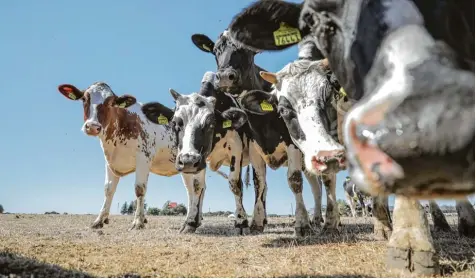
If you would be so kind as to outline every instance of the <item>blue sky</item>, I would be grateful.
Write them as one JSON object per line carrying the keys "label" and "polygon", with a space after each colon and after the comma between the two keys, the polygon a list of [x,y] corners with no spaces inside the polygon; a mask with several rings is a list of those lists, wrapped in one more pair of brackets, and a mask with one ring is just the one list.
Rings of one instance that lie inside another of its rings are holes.
{"label": "blue sky", "polygon": [[[196,1],[144,1],[104,0],[58,1],[1,1],[0,6],[0,77],[0,89],[3,105],[1,122],[0,167],[1,171],[0,200],[6,211],[42,213],[51,210],[73,213],[98,213],[103,201],[104,158],[97,138],[88,137],[80,131],[83,121],[83,112],[80,103],[67,100],[57,92],[57,85],[64,83],[71,83],[82,89],[97,81],[106,81],[118,95],[128,93],[134,95],[141,102],[158,101],[173,108],[173,102],[167,88],[172,88],[184,94],[198,90],[204,72],[217,69],[213,56],[200,51],[192,43],[190,38],[193,33],[203,33],[214,39],[224,30],[234,15],[252,1],[228,1],[218,0]],[[179,175],[170,178],[150,175],[146,199],[150,206],[161,206],[167,200],[186,203],[186,192]],[[286,182],[286,169],[274,171],[268,169],[268,213],[289,214],[294,198]],[[207,177],[207,189],[204,202],[204,210],[235,210],[234,198],[225,179],[209,171]],[[296,47],[280,53],[264,53],[256,56],[256,63],[269,71],[276,71],[297,57]],[[133,183],[135,175],[131,174],[120,181],[110,213],[117,213],[117,204],[135,199]],[[252,186],[244,191],[245,208],[250,215],[253,209],[254,191]],[[305,181],[304,196],[307,208],[314,207],[309,186]],[[340,172],[337,181],[338,198],[343,199],[342,183],[347,172]]]}

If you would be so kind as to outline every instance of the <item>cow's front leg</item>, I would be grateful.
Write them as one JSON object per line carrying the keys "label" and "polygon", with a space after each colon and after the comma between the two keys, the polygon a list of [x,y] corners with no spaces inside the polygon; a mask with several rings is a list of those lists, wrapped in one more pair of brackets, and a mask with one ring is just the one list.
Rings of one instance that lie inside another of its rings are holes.
{"label": "cow's front leg", "polygon": [[354,198],[347,193],[347,191],[345,191],[345,194],[346,200],[350,208],[352,217],[356,218],[356,207]]}
{"label": "cow's front leg", "polygon": [[90,227],[94,229],[102,228],[104,224],[109,224],[109,219],[108,219],[113,198],[120,178],[115,175],[110,169],[106,162],[105,171],[106,169],[105,178],[105,196],[104,200],[103,205],[97,218]]}
{"label": "cow's front leg", "polygon": [[340,219],[338,207],[336,200],[336,195],[335,191],[336,185],[336,174],[322,175],[322,181],[326,189],[327,202],[326,211],[326,215],[324,227],[324,233],[338,233],[338,227],[340,223]]}
{"label": "cow's front leg", "polygon": [[129,230],[136,229],[141,229],[145,227],[145,223],[147,222],[145,218],[145,210],[144,208],[145,196],[147,188],[147,184],[149,175],[149,164],[147,159],[141,156],[137,156],[137,161],[135,185],[136,203],[136,207],[134,219],[132,226]]}
{"label": "cow's front leg", "polygon": [[250,229],[251,233],[262,233],[266,224],[266,196],[267,192],[266,173],[266,164],[259,154],[253,149],[250,150],[250,160],[253,167],[253,179],[255,191],[255,201],[253,217],[252,222]]}
{"label": "cow's front leg", "polygon": [[311,221],[311,224],[316,227],[320,227],[324,220],[322,216],[322,186],[319,180],[319,177],[313,174],[311,174],[306,171],[304,171],[305,176],[307,180],[311,187],[311,189],[314,199],[314,212],[313,217]]}
{"label": "cow's front leg", "polygon": [[245,234],[244,230],[249,229],[249,223],[248,225],[247,215],[243,206],[243,185],[241,177],[241,156],[231,162],[235,161],[232,168],[230,165],[229,184],[230,189],[234,195],[235,199],[236,208],[235,213],[235,219],[234,223],[235,227],[240,234]]}
{"label": "cow's front leg", "polygon": [[182,227],[179,232],[182,233],[194,233],[201,224],[203,200],[205,192],[206,186],[205,182],[205,178],[206,168],[197,174],[187,174],[183,173],[182,176],[183,182],[186,187],[188,197],[188,201],[187,216],[185,221]]}
{"label": "cow's front leg", "polygon": [[457,200],[456,204],[456,208],[458,215],[458,231],[460,235],[472,238],[476,237],[475,236],[475,210],[472,204],[465,198],[462,200]]}
{"label": "cow's front leg", "polygon": [[372,202],[372,211],[374,226],[374,237],[378,240],[388,240],[392,232],[392,222],[388,205],[388,196],[376,196],[378,197],[373,197]]}
{"label": "cow's front leg", "polygon": [[287,174],[288,184],[292,191],[295,197],[296,206],[295,211],[295,237],[302,237],[310,233],[311,230],[310,225],[308,213],[305,206],[302,194],[303,187],[302,168],[302,155],[301,151],[292,145],[287,148],[288,160],[288,170]]}
{"label": "cow's front leg", "polygon": [[401,196],[396,196],[394,207],[393,218],[394,224],[393,231],[388,244],[388,257],[387,262],[390,267],[404,270],[428,276],[438,274],[439,267],[438,264],[438,256],[435,250],[426,214],[423,208],[417,200],[405,198]]}

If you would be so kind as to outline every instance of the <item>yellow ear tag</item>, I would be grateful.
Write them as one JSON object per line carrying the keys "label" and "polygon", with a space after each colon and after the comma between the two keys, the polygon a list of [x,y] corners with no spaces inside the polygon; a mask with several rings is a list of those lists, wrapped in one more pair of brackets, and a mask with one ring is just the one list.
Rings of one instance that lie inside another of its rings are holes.
{"label": "yellow ear tag", "polygon": [[160,114],[158,118],[158,124],[163,125],[167,125],[169,123],[167,117],[166,117],[161,114]]}
{"label": "yellow ear tag", "polygon": [[301,41],[301,35],[299,29],[291,27],[285,23],[281,23],[279,29],[273,32],[276,47],[277,46],[282,46],[296,43],[300,41]]}
{"label": "yellow ear tag", "polygon": [[273,106],[266,101],[262,101],[260,104],[262,111],[273,111]]}
{"label": "yellow ear tag", "polygon": [[223,123],[223,128],[227,128],[231,127],[232,121],[230,120],[224,120]]}
{"label": "yellow ear tag", "polygon": [[341,93],[341,95],[346,96],[347,95],[343,87],[341,87],[339,93]]}
{"label": "yellow ear tag", "polygon": [[211,51],[209,47],[207,45],[203,44],[202,47],[204,49],[208,51]]}
{"label": "yellow ear tag", "polygon": [[125,102],[120,104],[117,106],[120,108],[125,108],[126,107],[126,103]]}
{"label": "yellow ear tag", "polygon": [[73,94],[72,92],[68,94],[69,98],[73,100],[76,100],[76,95],[75,97],[74,92]]}

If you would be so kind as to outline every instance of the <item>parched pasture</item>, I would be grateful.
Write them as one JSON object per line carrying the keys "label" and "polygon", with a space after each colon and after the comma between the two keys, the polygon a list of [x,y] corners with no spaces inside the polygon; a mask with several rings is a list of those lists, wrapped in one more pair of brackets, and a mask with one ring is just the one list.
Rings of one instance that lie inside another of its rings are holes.
{"label": "parched pasture", "polygon": [[[185,217],[149,217],[146,229],[139,231],[127,231],[132,221],[132,216],[111,216],[110,224],[99,230],[93,230],[88,227],[96,216],[92,215],[0,215],[0,277],[5,276],[69,277],[73,276],[112,277],[318,277],[400,277],[409,275],[396,271],[388,270],[385,264],[386,241],[374,241],[372,234],[372,219],[361,217],[356,219],[343,217],[340,235],[332,236],[320,236],[318,230],[311,236],[298,241],[294,239],[291,218],[269,218],[269,224],[262,235],[239,236],[234,232],[232,220],[219,217],[205,217],[202,226],[193,235],[181,235],[177,233]],[[441,251],[441,275],[445,277],[474,277],[474,239],[459,237],[456,230],[456,218],[446,217],[455,230],[451,233],[433,232],[436,245]]]}

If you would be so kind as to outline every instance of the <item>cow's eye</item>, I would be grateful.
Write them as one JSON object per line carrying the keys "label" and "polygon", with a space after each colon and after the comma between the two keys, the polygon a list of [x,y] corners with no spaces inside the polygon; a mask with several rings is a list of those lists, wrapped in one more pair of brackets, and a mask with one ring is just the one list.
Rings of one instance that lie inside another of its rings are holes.
{"label": "cow's eye", "polygon": [[279,112],[282,117],[286,117],[290,116],[291,112],[291,110],[285,107],[281,107],[283,106],[279,107]]}

